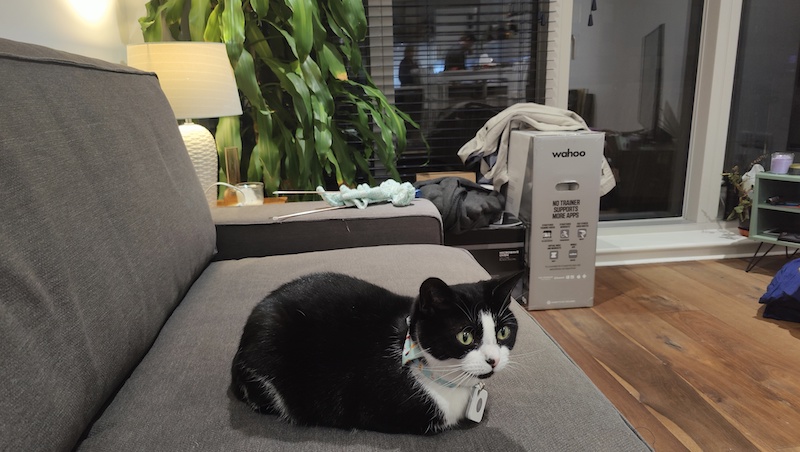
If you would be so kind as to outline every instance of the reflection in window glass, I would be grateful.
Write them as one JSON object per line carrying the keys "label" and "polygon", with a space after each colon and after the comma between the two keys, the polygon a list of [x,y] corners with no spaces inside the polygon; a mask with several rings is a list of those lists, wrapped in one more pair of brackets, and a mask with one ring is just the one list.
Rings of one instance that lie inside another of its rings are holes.
{"label": "reflection in window glass", "polygon": [[[410,132],[409,147],[397,163],[403,179],[414,180],[414,172],[466,170],[456,152],[493,116],[514,103],[533,101],[544,103],[544,79],[547,45],[540,37],[545,36],[549,19],[546,13],[540,11],[540,2],[527,0],[392,0],[392,49],[394,72],[393,82],[396,105],[420,125],[420,130]],[[426,142],[430,148],[430,156],[426,150]]]}
{"label": "reflection in window glass", "polygon": [[679,0],[666,2],[657,0],[575,0],[573,8],[572,39],[572,54],[570,68],[569,108],[582,116],[593,129],[607,132],[605,153],[617,180],[617,187],[601,200],[601,220],[677,217],[682,214],[684,186],[686,177],[689,138],[698,56],[701,17],[703,2],[699,0]]}
{"label": "reflection in window glass", "polygon": [[[792,0],[753,1],[744,0],[742,16],[725,162],[725,170],[738,166],[745,173],[752,163],[763,155],[778,151],[790,151],[795,153],[794,162],[800,162],[800,74],[797,70],[797,61],[800,48],[800,28],[797,24],[797,19],[800,15],[800,2]],[[726,198],[724,217],[738,202],[734,193]],[[770,170],[770,158],[764,158],[762,163],[766,170]]]}

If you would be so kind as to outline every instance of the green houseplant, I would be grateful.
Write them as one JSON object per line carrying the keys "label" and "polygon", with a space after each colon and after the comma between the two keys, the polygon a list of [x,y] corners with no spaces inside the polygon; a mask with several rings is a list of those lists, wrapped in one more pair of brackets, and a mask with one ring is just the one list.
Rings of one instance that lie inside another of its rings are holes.
{"label": "green houseplant", "polygon": [[[216,131],[217,147],[223,162],[223,149],[231,146],[238,147],[248,181],[264,181],[267,194],[278,189],[312,189],[334,178],[337,184],[354,185],[358,171],[374,183],[370,169],[370,158],[377,157],[391,178],[400,179],[395,164],[397,156],[406,147],[406,123],[416,126],[410,118],[390,103],[364,70],[359,45],[366,37],[367,23],[362,0],[156,0],[146,3],[147,13],[140,21],[145,41],[182,40],[221,42],[225,44],[242,98],[245,112],[241,117],[220,118]],[[225,181],[224,168],[220,168],[220,180]]]}
{"label": "green houseplant", "polygon": [[[739,223],[739,229],[745,231],[749,230],[750,215],[752,207],[752,200],[751,195],[754,182],[753,178],[748,175],[749,171],[759,164],[766,158],[767,154],[763,154],[749,164],[748,173],[741,173],[738,165],[732,166],[731,170],[722,174],[724,178],[728,183],[737,201],[737,203],[731,210],[726,218],[727,221],[738,219]],[[763,166],[759,169],[763,171]]]}
{"label": "green houseplant", "polygon": [[736,206],[732,209],[726,218],[728,220],[738,219],[740,224],[744,224],[750,219],[750,211],[752,206],[752,202],[749,191],[744,185],[742,180],[742,176],[739,170],[738,166],[734,166],[731,171],[723,174],[726,179],[732,188],[738,201]]}

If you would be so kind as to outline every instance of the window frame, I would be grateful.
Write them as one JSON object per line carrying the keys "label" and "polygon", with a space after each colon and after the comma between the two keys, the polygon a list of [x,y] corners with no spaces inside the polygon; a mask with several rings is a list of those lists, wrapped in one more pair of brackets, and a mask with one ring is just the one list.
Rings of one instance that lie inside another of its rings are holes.
{"label": "window frame", "polygon": [[[720,188],[726,148],[743,0],[705,0],[703,8],[698,69],[696,82],[683,210],[680,217],[656,219],[604,221],[599,224],[597,264],[602,265],[743,256],[751,254],[754,247],[751,242],[730,237],[737,225],[719,219]],[[574,0],[551,0],[549,4],[548,54],[546,71],[545,104],[567,109],[569,82],[572,14]],[[384,74],[375,81],[389,95],[395,94],[391,74]],[[366,0],[370,8],[391,8],[392,0]],[[391,27],[391,16],[381,12],[379,24],[370,22],[371,27]],[[383,39],[392,39],[390,34]]]}
{"label": "window frame", "polygon": [[[721,177],[725,156],[743,0],[704,0],[698,69],[696,85],[683,209],[681,217],[659,219],[606,221],[600,223],[598,243],[598,265],[624,263],[649,262],[698,258],[743,256],[752,253],[750,244],[738,239],[724,239],[737,227],[718,218]],[[556,53],[553,63],[554,83],[548,90],[553,92],[552,105],[566,109],[569,83],[569,56],[573,0],[553,0],[550,11],[556,10],[552,30]],[[686,253],[681,256],[680,249],[685,249]]]}

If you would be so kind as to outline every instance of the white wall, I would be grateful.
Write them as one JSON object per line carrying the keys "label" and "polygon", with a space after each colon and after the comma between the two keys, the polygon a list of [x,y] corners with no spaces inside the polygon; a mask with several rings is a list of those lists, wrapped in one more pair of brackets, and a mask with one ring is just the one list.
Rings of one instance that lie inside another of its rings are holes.
{"label": "white wall", "polygon": [[572,32],[575,42],[573,59],[570,63],[570,89],[584,88],[595,95],[594,127],[622,131],[634,131],[642,128],[638,121],[642,38],[661,24],[665,24],[662,94],[661,105],[668,102],[673,112],[679,114],[681,93],[680,88],[683,79],[689,0],[673,0],[664,2],[629,0],[597,1],[598,10],[593,12],[593,27],[587,26],[591,1],[574,2]]}
{"label": "white wall", "polygon": [[0,37],[18,41],[28,42],[117,63],[124,62],[126,53],[126,44],[143,42],[137,18],[145,14],[145,0],[4,0],[3,5],[3,12],[0,16]]}

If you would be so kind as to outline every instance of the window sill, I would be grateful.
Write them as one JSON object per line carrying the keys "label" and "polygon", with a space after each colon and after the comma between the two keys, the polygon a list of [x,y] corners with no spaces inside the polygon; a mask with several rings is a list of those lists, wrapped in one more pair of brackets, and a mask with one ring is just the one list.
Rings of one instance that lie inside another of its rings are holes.
{"label": "window sill", "polygon": [[737,228],[731,223],[722,222],[718,223],[693,224],[677,221],[679,222],[634,226],[622,226],[615,224],[601,224],[598,233],[596,266],[609,266],[672,262],[691,260],[716,259],[752,256],[758,246],[756,242],[740,235]]}

